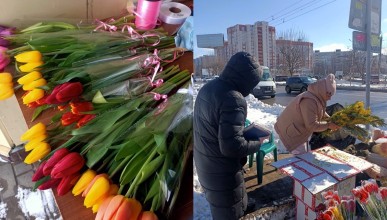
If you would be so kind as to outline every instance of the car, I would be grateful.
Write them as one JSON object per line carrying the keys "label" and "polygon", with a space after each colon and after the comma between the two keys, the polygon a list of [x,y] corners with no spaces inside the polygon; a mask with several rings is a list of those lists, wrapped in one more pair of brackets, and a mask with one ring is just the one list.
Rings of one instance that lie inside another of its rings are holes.
{"label": "car", "polygon": [[316,82],[316,79],[314,79],[308,76],[291,76],[293,77],[289,77],[286,82],[285,89],[286,93],[289,94],[293,91],[298,91],[301,93],[307,91],[308,85],[314,82]]}
{"label": "car", "polygon": [[267,96],[269,96],[272,98],[274,98],[276,94],[276,85],[271,75],[269,67],[263,66],[262,67],[263,72],[259,83],[258,84],[251,92],[251,93],[254,97],[259,99],[260,98]]}

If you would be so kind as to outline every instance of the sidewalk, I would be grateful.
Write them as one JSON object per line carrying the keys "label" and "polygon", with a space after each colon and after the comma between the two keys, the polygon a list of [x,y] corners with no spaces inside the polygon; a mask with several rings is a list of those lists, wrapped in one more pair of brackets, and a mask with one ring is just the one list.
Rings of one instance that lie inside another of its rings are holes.
{"label": "sidewalk", "polygon": [[35,165],[28,165],[23,162],[26,155],[27,155],[23,147],[17,147],[12,152],[8,158],[2,157],[0,159],[0,219],[21,220],[48,219],[53,219],[57,220],[62,219],[51,190],[39,191],[31,192],[35,183],[30,180],[36,168]]}

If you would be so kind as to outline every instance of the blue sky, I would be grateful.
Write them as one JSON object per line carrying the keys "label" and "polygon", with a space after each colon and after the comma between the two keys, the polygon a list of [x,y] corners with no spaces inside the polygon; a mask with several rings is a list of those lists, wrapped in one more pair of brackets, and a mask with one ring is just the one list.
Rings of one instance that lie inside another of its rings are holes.
{"label": "blue sky", "polygon": [[[196,35],[223,33],[227,39],[226,28],[239,24],[253,24],[257,21],[268,21],[270,25],[276,27],[276,34],[289,30],[303,33],[308,41],[314,43],[314,50],[320,49],[322,51],[333,51],[337,49],[347,50],[352,48],[352,30],[348,26],[350,6],[351,0],[241,0],[237,1],[213,0],[195,0],[194,11],[195,43],[194,57],[213,53],[211,49],[202,49],[196,47]],[[382,0],[381,30],[383,34],[383,48],[387,47],[387,4],[386,0]],[[281,23],[283,17],[286,21]],[[275,20],[272,20],[274,15]]]}

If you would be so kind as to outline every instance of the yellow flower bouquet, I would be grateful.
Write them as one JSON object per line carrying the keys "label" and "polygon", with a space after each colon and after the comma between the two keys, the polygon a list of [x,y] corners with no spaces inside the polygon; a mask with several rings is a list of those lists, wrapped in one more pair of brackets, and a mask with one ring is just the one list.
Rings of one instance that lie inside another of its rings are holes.
{"label": "yellow flower bouquet", "polygon": [[[358,125],[382,126],[386,125],[383,119],[375,115],[372,115],[370,108],[364,109],[364,102],[358,101],[353,104],[347,106],[343,109],[334,113],[327,121],[332,122],[340,126],[347,132],[358,139],[363,142],[367,142],[369,139],[367,130]],[[333,132],[330,130],[328,130],[322,134],[329,135],[330,132]]]}

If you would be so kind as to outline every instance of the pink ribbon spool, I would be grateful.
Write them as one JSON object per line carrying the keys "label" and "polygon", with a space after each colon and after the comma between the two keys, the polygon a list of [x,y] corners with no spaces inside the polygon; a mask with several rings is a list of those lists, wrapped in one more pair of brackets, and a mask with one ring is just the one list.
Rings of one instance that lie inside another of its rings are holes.
{"label": "pink ribbon spool", "polygon": [[156,27],[157,21],[159,14],[161,6],[162,1],[160,0],[139,0],[137,5],[136,14],[135,24],[136,28],[143,30],[148,30],[152,29]]}

